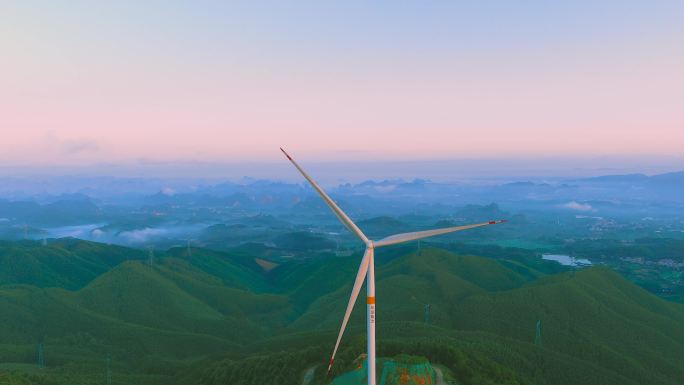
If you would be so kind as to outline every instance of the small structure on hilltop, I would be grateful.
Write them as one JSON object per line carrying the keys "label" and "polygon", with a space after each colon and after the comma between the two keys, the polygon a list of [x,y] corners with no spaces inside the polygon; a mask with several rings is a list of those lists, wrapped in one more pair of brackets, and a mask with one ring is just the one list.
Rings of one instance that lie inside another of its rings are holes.
{"label": "small structure on hilltop", "polygon": [[[436,384],[436,372],[430,363],[426,358],[405,355],[401,355],[391,359],[380,359],[378,363],[381,375],[378,385],[432,385]],[[332,385],[361,385],[367,383],[367,356],[364,355],[363,360],[359,366],[355,365],[355,369],[338,377],[333,380]]]}

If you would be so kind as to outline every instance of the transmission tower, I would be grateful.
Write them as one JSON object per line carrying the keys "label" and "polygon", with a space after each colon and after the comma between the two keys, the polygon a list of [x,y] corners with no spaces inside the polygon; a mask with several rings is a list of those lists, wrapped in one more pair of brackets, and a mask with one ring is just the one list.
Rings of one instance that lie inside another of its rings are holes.
{"label": "transmission tower", "polygon": [[155,262],[154,250],[153,247],[150,247],[148,253],[148,264],[149,266],[153,266]]}
{"label": "transmission tower", "polygon": [[542,341],[541,328],[541,320],[538,320],[536,324],[535,341],[535,345],[542,347],[543,345]]}
{"label": "transmission tower", "polygon": [[44,356],[44,351],[43,342],[39,342],[37,348],[37,364],[39,369],[43,369],[45,367]]}
{"label": "transmission tower", "polygon": [[430,324],[430,310],[431,306],[430,304],[426,304],[424,308],[424,320],[425,324]]}
{"label": "transmission tower", "polygon": [[192,256],[191,251],[191,239],[188,239],[187,242],[187,256],[190,257]]}
{"label": "transmission tower", "polygon": [[106,359],[106,384],[108,385],[112,385],[112,381],[111,364],[111,360],[110,355],[108,352]]}
{"label": "transmission tower", "polygon": [[422,255],[421,245],[421,241],[419,239],[417,247],[417,255],[420,256]]}

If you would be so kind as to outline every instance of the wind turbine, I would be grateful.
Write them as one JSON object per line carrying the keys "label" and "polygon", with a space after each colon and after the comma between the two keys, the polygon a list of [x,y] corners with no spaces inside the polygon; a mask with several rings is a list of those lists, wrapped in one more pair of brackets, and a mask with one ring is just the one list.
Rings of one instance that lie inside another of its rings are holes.
{"label": "wind turbine", "polygon": [[355,303],[365,279],[367,279],[367,339],[368,385],[376,385],[376,379],[375,326],[376,310],[374,262],[374,250],[378,248],[464,230],[502,223],[506,220],[498,220],[475,224],[413,232],[392,235],[376,241],[368,239],[365,235],[356,225],[337,205],[327,194],[299,165],[284,149],[280,148],[283,153],[318,193],[342,223],[367,246],[357,273],[350,297],[341,326],[328,367],[328,374],[330,373],[339,345]]}

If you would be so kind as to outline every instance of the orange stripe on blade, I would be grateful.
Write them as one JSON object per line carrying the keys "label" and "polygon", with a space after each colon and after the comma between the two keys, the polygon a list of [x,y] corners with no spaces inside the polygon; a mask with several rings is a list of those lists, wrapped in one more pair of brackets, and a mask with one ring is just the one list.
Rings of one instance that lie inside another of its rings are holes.
{"label": "orange stripe on blade", "polygon": [[367,297],[367,304],[375,304],[376,302],[376,301],[375,297]]}

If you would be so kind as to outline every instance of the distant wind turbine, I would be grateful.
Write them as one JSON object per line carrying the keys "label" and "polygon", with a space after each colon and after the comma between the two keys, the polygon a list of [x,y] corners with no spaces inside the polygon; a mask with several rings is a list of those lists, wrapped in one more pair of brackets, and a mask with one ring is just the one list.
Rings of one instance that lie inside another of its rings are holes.
{"label": "distant wind turbine", "polygon": [[284,149],[280,148],[283,153],[318,193],[342,223],[361,240],[365,243],[366,247],[352,290],[342,323],[328,367],[328,375],[332,368],[333,362],[352,310],[365,279],[367,278],[367,335],[368,385],[376,385],[376,379],[375,326],[376,309],[374,262],[374,252],[376,248],[398,244],[444,234],[506,222],[503,220],[499,220],[469,225],[436,229],[392,235],[377,241],[370,240],[365,235],[356,225],[299,165]]}

